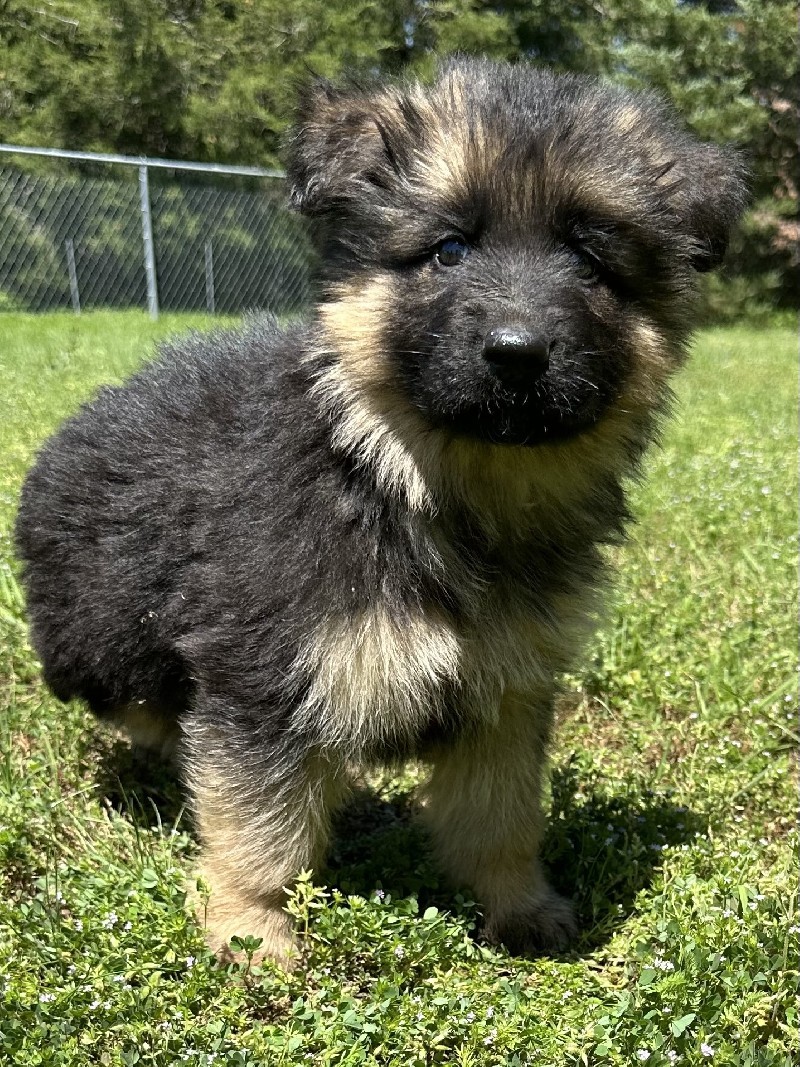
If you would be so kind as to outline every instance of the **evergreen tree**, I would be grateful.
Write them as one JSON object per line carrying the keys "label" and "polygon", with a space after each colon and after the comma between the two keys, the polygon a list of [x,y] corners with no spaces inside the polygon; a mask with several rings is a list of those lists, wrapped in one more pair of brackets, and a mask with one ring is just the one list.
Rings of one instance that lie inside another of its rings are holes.
{"label": "evergreen tree", "polygon": [[795,4],[786,0],[519,0],[0,0],[0,139],[17,143],[218,161],[279,165],[281,143],[300,85],[314,75],[336,78],[343,71],[362,76],[408,70],[428,76],[439,55],[462,51],[586,72],[638,87],[651,86],[669,98],[701,137],[744,144],[752,163],[755,204],[748,233],[748,257],[740,248],[739,273],[770,267],[770,285],[791,300],[797,266],[797,36]]}

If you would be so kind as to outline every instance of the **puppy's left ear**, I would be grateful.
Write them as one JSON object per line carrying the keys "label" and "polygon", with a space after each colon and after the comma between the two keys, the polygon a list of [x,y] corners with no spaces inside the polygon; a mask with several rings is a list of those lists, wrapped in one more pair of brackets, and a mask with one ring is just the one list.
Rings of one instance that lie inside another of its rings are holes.
{"label": "puppy's left ear", "polygon": [[692,241],[691,263],[696,270],[706,272],[717,268],[722,262],[732,229],[748,203],[747,170],[741,155],[734,150],[707,143],[693,142],[670,177],[677,178],[671,200],[680,217],[682,226]]}
{"label": "puppy's left ear", "polygon": [[315,81],[301,96],[294,129],[288,141],[287,172],[290,183],[290,204],[304,214],[321,215],[345,200],[354,198],[363,179],[371,176],[373,183],[379,171],[391,163],[391,153],[377,111],[375,94],[357,86],[341,90],[324,81]]}

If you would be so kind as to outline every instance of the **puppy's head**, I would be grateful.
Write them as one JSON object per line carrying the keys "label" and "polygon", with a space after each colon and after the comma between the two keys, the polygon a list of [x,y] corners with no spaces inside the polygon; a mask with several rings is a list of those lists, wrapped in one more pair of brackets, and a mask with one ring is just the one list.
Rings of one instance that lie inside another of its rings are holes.
{"label": "puppy's head", "polygon": [[486,442],[530,446],[574,440],[615,417],[642,418],[663,401],[667,374],[680,357],[695,275],[720,263],[732,225],[746,201],[741,166],[733,152],[701,143],[682,131],[661,101],[572,76],[555,76],[542,70],[463,59],[448,64],[430,88],[416,84],[340,91],[321,84],[307,95],[290,149],[289,172],[295,206],[321,222],[326,278],[320,317],[328,340],[353,387],[414,411],[427,425]]}

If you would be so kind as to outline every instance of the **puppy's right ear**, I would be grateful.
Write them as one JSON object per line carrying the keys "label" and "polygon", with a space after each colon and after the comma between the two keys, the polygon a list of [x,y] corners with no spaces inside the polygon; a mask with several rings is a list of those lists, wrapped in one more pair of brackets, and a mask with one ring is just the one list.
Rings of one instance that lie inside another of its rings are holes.
{"label": "puppy's right ear", "polygon": [[699,272],[707,272],[718,268],[722,262],[732,229],[746,207],[749,198],[747,186],[747,169],[742,155],[733,149],[703,142],[694,142],[684,154],[675,170],[679,179],[675,186],[673,202],[694,245],[691,261],[693,267]]}
{"label": "puppy's right ear", "polygon": [[342,201],[355,197],[362,179],[382,163],[388,162],[385,135],[377,115],[375,97],[360,88],[340,90],[325,81],[317,81],[307,88],[301,99],[295,127],[288,142],[287,173],[290,184],[290,204],[306,215],[322,215]]}

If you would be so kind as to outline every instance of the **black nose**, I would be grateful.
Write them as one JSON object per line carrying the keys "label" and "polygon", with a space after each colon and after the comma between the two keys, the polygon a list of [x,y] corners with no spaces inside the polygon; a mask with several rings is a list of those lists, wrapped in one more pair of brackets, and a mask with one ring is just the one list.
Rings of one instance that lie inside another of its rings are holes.
{"label": "black nose", "polygon": [[523,327],[515,325],[507,325],[494,328],[486,335],[483,345],[483,356],[500,370],[505,369],[529,376],[539,376],[548,369],[550,342],[542,333],[535,333]]}

